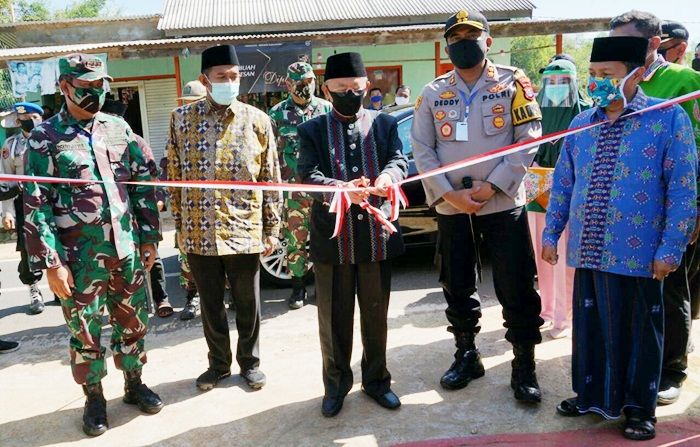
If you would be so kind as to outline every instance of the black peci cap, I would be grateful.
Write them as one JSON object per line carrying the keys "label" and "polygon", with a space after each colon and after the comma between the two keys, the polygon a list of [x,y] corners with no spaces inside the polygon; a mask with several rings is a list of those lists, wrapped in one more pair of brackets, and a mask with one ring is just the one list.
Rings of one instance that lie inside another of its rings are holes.
{"label": "black peci cap", "polygon": [[201,72],[204,72],[205,70],[214,66],[223,65],[239,65],[237,54],[234,45],[219,45],[217,46],[211,47],[203,51],[201,58]]}
{"label": "black peci cap", "polygon": [[647,39],[642,37],[622,36],[617,37],[599,37],[594,39],[591,53],[590,62],[603,62],[614,61],[630,63],[637,66],[644,66],[646,59],[647,51],[649,43]]}
{"label": "black peci cap", "polygon": [[324,79],[327,80],[338,78],[347,78],[366,77],[367,73],[360,53],[350,52],[332,55],[327,59]]}
{"label": "black peci cap", "polygon": [[478,10],[460,10],[460,11],[451,16],[445,23],[444,32],[444,37],[447,38],[453,30],[460,26],[470,26],[489,33],[489,24],[485,17]]}

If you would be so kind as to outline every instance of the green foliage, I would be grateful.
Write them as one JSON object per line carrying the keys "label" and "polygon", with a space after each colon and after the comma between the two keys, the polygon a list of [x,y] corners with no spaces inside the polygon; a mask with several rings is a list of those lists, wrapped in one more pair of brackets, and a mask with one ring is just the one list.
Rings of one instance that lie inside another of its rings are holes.
{"label": "green foliage", "polygon": [[44,4],[45,2],[38,0],[20,0],[15,2],[15,21],[45,21],[51,19],[51,14],[47,7]]}
{"label": "green foliage", "polygon": [[522,69],[528,76],[534,85],[539,85],[541,81],[540,69],[547,65],[548,61],[555,53],[555,40],[554,36],[525,36],[513,38],[511,45],[511,65]]}
{"label": "green foliage", "polygon": [[101,16],[107,2],[106,0],[76,0],[62,10],[56,11],[55,16],[56,19],[89,18]]}

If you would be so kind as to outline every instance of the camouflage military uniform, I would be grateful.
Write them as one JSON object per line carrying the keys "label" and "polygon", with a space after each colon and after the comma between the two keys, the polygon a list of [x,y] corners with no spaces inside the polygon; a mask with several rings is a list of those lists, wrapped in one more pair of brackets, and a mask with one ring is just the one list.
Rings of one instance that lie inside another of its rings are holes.
{"label": "camouflage military uniform", "polygon": [[[297,163],[299,148],[299,139],[297,133],[297,126],[317,116],[325,114],[331,111],[332,107],[331,103],[313,96],[306,107],[302,107],[296,104],[290,95],[287,99],[274,106],[269,112],[275,131],[282,179],[284,182],[297,183]],[[285,206],[286,224],[283,229],[283,235],[287,242],[287,263],[293,276],[299,278],[304,276],[308,268],[308,256],[306,247],[309,236],[309,219],[310,211],[313,200],[306,193],[285,193]],[[308,73],[313,74],[311,66],[304,63],[296,63],[291,65],[288,71],[288,77],[294,81],[299,81]]]}
{"label": "camouflage military uniform", "polygon": [[106,304],[112,326],[111,347],[117,368],[126,371],[138,371],[146,361],[143,339],[147,331],[148,316],[143,269],[138,249],[141,244],[156,243],[161,240],[154,188],[147,186],[128,186],[112,182],[151,180],[151,174],[131,130],[123,120],[100,112],[90,121],[77,121],[65,109],[33,130],[28,140],[26,171],[28,175],[90,180],[104,180],[109,183],[63,184],[27,183],[24,194],[26,220],[24,228],[31,268],[44,269],[66,266],[72,273],[75,283],[72,296],[61,300],[64,316],[71,334],[70,351],[74,380],[80,384],[96,384],[106,375],[104,360],[105,350],[100,343],[102,309]]}

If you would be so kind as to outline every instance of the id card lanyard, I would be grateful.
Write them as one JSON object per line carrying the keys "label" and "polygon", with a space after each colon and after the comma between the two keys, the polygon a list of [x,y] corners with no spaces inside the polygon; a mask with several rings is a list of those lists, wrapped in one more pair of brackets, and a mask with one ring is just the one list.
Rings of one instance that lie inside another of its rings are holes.
{"label": "id card lanyard", "polygon": [[468,125],[467,121],[469,114],[471,105],[473,101],[476,97],[478,93],[478,89],[474,88],[471,93],[469,98],[467,100],[466,94],[462,90],[458,90],[463,101],[465,105],[465,112],[463,121],[457,123],[455,137],[456,141],[468,141]]}

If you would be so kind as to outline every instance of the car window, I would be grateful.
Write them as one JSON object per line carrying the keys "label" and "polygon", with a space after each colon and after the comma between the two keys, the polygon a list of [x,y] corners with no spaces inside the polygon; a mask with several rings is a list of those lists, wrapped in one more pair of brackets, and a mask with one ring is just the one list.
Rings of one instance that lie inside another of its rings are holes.
{"label": "car window", "polygon": [[411,130],[412,120],[412,115],[404,120],[398,123],[398,134],[403,146],[403,152],[408,158],[412,158],[412,150],[410,134]]}

